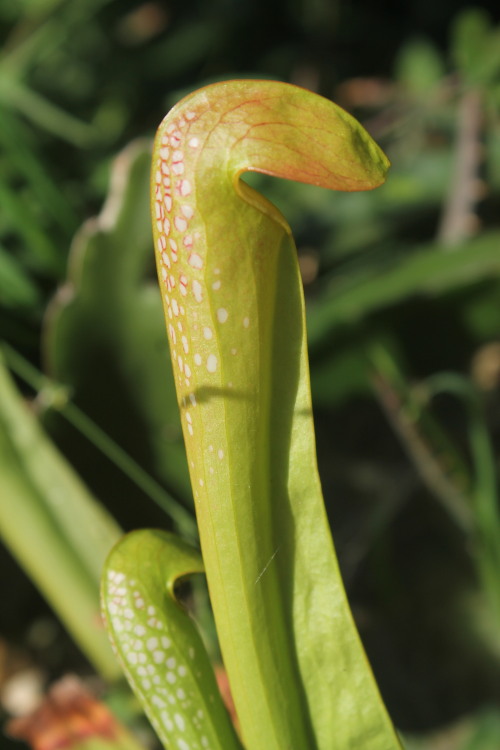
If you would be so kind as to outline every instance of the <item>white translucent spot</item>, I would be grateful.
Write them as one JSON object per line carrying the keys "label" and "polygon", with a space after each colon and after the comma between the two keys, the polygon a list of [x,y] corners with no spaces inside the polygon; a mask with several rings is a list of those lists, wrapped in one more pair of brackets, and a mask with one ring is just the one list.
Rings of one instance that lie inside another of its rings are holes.
{"label": "white translucent spot", "polygon": [[194,431],[192,425],[188,423],[187,425],[188,433],[192,436],[194,435]]}
{"label": "white translucent spot", "polygon": [[196,118],[196,113],[197,112],[189,110],[191,111],[186,112],[185,115],[186,120],[190,121]]}
{"label": "white translucent spot", "polygon": [[[190,181],[186,179],[182,179],[179,185],[179,189],[181,196],[185,197],[191,194],[192,189]],[[193,213],[191,208],[191,215]]]}
{"label": "white translucent spot", "polygon": [[127,660],[130,664],[135,665],[137,664],[138,660],[138,656],[136,652],[132,652],[128,654],[127,655]]}
{"label": "white translucent spot", "polygon": [[186,741],[182,738],[178,738],[177,741],[177,745],[179,749],[180,750],[190,750],[190,747]]}
{"label": "white translucent spot", "polygon": [[213,290],[217,290],[221,288],[221,282],[219,279],[212,284],[212,288]]}
{"label": "white translucent spot", "polygon": [[141,625],[136,625],[134,629],[134,633],[138,636],[142,636],[146,634],[146,629]]}
{"label": "white translucent spot", "polygon": [[172,208],[172,199],[170,195],[165,195],[164,198],[164,204],[167,211],[170,212]]}
{"label": "white translucent spot", "polygon": [[192,248],[193,244],[193,238],[191,234],[187,234],[183,239],[183,243],[184,247],[188,249]]}
{"label": "white translucent spot", "polygon": [[177,316],[179,315],[179,307],[177,302],[175,298],[172,301],[172,310],[174,315]]}
{"label": "white translucent spot", "polygon": [[185,218],[178,216],[174,218],[174,223],[177,230],[182,233],[183,231],[184,233],[187,228],[187,222]]}
{"label": "white translucent spot", "polygon": [[146,646],[148,650],[153,651],[157,648],[158,644],[158,639],[155,637],[150,637],[146,642]]}
{"label": "white translucent spot", "polygon": [[189,146],[192,148],[197,148],[199,145],[199,139],[196,137],[192,137],[189,141]]}
{"label": "white translucent spot", "polygon": [[196,398],[194,393],[190,393],[189,396],[190,401],[193,406],[196,406],[197,403]]}
{"label": "white translucent spot", "polygon": [[226,322],[228,318],[228,313],[226,309],[224,308],[219,308],[217,311],[217,317],[219,322],[222,323]]}
{"label": "white translucent spot", "polygon": [[137,671],[138,675],[143,676],[147,676],[147,671],[145,667],[141,666],[137,668]]}
{"label": "white translucent spot", "polygon": [[141,680],[141,682],[143,689],[148,690],[150,690],[152,686],[151,682],[149,679],[145,678],[146,679]]}
{"label": "white translucent spot", "polygon": [[126,608],[123,613],[124,617],[128,619],[132,619],[134,618],[134,614],[131,608]]}
{"label": "white translucent spot", "polygon": [[234,355],[238,354],[237,353],[237,349],[236,348],[232,348],[231,350],[231,354]]}
{"label": "white translucent spot", "polygon": [[162,147],[159,152],[161,158],[165,160],[168,160],[170,152],[170,151],[168,148],[164,147]]}
{"label": "white translucent spot", "polygon": [[165,654],[162,650],[157,650],[153,652],[153,658],[154,662],[158,664],[162,663],[165,659]]}
{"label": "white translucent spot", "polygon": [[175,713],[174,716],[174,720],[177,726],[180,731],[184,731],[185,729],[185,721],[183,717],[179,713]]}
{"label": "white translucent spot", "polygon": [[203,266],[203,261],[201,257],[201,256],[196,253],[192,253],[189,258],[189,262],[192,267],[195,268],[201,269]]}
{"label": "white translucent spot", "polygon": [[186,336],[182,336],[181,339],[182,344],[184,352],[187,354],[189,351],[189,345]]}
{"label": "white translucent spot", "polygon": [[165,702],[162,698],[157,695],[153,695],[151,699],[152,704],[161,709],[166,707],[167,704]]}
{"label": "white translucent spot", "polygon": [[207,359],[206,366],[208,372],[213,373],[216,371],[217,367],[217,358],[214,354],[210,354]]}
{"label": "white translucent spot", "polygon": [[177,697],[181,700],[183,700],[186,698],[186,694],[183,688],[178,688],[176,692]]}
{"label": "white translucent spot", "polygon": [[184,173],[184,166],[183,162],[172,163],[172,170],[176,175],[180,175]]}
{"label": "white translucent spot", "polygon": [[172,159],[173,163],[182,161],[184,157],[183,152],[179,150],[175,150],[172,155]]}
{"label": "white translucent spot", "polygon": [[184,372],[187,378],[190,378],[192,374],[191,370],[188,364],[186,363],[185,362],[184,368]]}
{"label": "white translucent spot", "polygon": [[167,649],[171,647],[171,641],[168,637],[164,636],[162,636],[161,639],[161,643],[163,647],[163,648]]}
{"label": "white translucent spot", "polygon": [[193,208],[189,205],[184,205],[180,208],[183,214],[186,219],[191,219],[194,213],[194,212]]}
{"label": "white translucent spot", "polygon": [[203,332],[204,338],[207,340],[211,340],[213,336],[213,333],[211,328],[209,327],[204,327]]}
{"label": "white translucent spot", "polygon": [[201,365],[202,361],[202,358],[200,354],[199,353],[195,353],[194,357],[194,361],[197,366]]}
{"label": "white translucent spot", "polygon": [[166,729],[170,732],[174,729],[174,725],[170,718],[168,713],[166,711],[162,711],[161,714],[160,714],[164,725]]}
{"label": "white translucent spot", "polygon": [[166,664],[169,669],[172,669],[176,667],[177,661],[175,657],[169,657],[169,658],[166,663]]}
{"label": "white translucent spot", "polygon": [[219,449],[217,453],[219,459],[222,460],[224,456],[224,451],[221,449]]}
{"label": "white translucent spot", "polygon": [[171,227],[170,222],[168,218],[165,218],[163,222],[163,228],[164,234],[168,236]]}
{"label": "white translucent spot", "polygon": [[202,286],[200,282],[196,280],[194,280],[192,286],[193,292],[195,299],[197,302],[201,302],[203,298],[202,290]]}
{"label": "white translucent spot", "polygon": [[243,326],[246,328],[248,328],[250,323],[248,316],[243,319]]}
{"label": "white translucent spot", "polygon": [[167,681],[171,684],[174,684],[177,680],[176,676],[172,671],[168,671],[166,677]]}

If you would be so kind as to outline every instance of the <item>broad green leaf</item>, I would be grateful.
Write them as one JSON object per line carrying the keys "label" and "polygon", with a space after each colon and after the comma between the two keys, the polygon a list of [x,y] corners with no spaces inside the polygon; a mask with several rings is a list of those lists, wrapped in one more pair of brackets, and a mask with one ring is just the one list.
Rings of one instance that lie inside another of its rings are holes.
{"label": "broad green leaf", "polygon": [[142,530],[131,533],[115,546],[106,563],[102,581],[102,601],[107,625],[117,655],[129,680],[165,747],[181,750],[237,750],[241,747],[224,707],[204,645],[193,622],[176,599],[175,584],[187,575],[204,571],[202,560],[197,550],[171,534],[159,531]]}
{"label": "broad green leaf", "polygon": [[155,141],[152,182],[153,216],[159,276],[206,571],[220,642],[247,750],[298,748],[386,750],[400,746],[365,658],[345,595],[326,517],[317,470],[309,385],[303,298],[294,244],[286,220],[273,205],[239,179],[246,169],[338,190],[368,190],[383,182],[388,163],[382,152],[351,117],[330,102],[304,90],[277,82],[240,81],[213,85],[188,96],[167,115]]}
{"label": "broad green leaf", "polygon": [[40,589],[88,658],[103,675],[116,680],[118,673],[99,615],[99,583],[102,566],[109,550],[122,533],[114,521],[92,497],[43,431],[20,397],[0,357],[0,534],[3,541]]}
{"label": "broad green leaf", "polygon": [[[46,366],[52,377],[71,387],[73,401],[139,463],[173,492],[185,497],[190,495],[188,476],[174,387],[168,369],[168,352],[161,315],[161,306],[154,277],[151,233],[147,219],[151,144],[143,141],[132,144],[119,155],[113,167],[108,198],[100,215],[84,225],[75,238],[71,251],[68,277],[50,306],[45,322],[43,344]],[[109,492],[108,476],[103,472],[103,492]],[[59,437],[66,435],[57,424]]]}

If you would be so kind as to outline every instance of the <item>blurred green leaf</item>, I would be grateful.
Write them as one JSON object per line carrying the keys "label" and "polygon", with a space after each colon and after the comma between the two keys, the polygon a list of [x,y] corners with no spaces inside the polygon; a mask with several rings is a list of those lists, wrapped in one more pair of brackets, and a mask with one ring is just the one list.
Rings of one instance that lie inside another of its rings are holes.
{"label": "blurred green leaf", "polygon": [[481,8],[469,8],[458,15],[451,26],[451,50],[452,58],[467,84],[488,86],[494,82],[500,70],[500,31],[492,27],[491,19],[487,11]]}
{"label": "blurred green leaf", "polygon": [[142,141],[132,144],[117,159],[113,169],[110,192],[102,212],[97,218],[86,223],[75,239],[71,254],[68,279],[53,301],[45,321],[44,350],[47,366],[53,378],[72,387],[76,404],[97,421],[116,442],[168,487],[185,498],[190,496],[188,475],[177,404],[162,321],[161,299],[152,275],[154,262],[149,213],[150,144]]}
{"label": "blurred green leaf", "polygon": [[0,358],[0,509],[0,531],[2,539],[43,593],[95,668],[108,678],[118,678],[119,671],[99,620],[99,578],[104,559],[121,533],[115,522],[92,497],[47,437],[18,394],[14,384]]}
{"label": "blurred green leaf", "polygon": [[360,273],[344,277],[340,274],[309,306],[308,315],[309,342],[313,348],[325,340],[337,325],[355,323],[375,310],[392,305],[413,295],[435,295],[465,287],[500,274],[500,257],[498,251],[500,232],[492,231],[466,242],[452,252],[446,252],[438,245],[413,252],[406,258],[400,258],[394,265],[369,271],[367,264]]}
{"label": "blurred green leaf", "polygon": [[435,46],[425,39],[421,39],[408,42],[404,45],[396,62],[396,76],[403,89],[405,95],[427,98],[432,90],[442,79],[444,75],[444,66],[440,55]]}
{"label": "blurred green leaf", "polygon": [[36,306],[40,300],[40,296],[37,288],[26,273],[22,264],[4,249],[0,246],[0,304],[7,308],[28,308]]}

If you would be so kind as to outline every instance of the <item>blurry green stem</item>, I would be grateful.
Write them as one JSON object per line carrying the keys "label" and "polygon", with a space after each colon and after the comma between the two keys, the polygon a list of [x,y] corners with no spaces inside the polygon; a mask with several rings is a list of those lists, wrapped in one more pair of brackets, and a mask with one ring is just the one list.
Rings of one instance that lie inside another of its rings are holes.
{"label": "blurry green stem", "polygon": [[189,541],[195,541],[197,537],[196,523],[191,513],[168,493],[125,451],[106,433],[74,404],[68,401],[66,390],[43,375],[17,352],[4,343],[3,348],[6,360],[13,371],[39,393],[45,403],[58,411],[111,461],[135,484],[172,518],[182,536]]}
{"label": "blurry green stem", "polygon": [[[472,482],[463,460],[431,415],[428,409],[422,409],[421,399],[417,395],[417,389],[412,389],[398,366],[396,357],[382,344],[375,344],[370,348],[369,357],[374,370],[372,382],[381,405],[389,421],[426,484],[464,534],[469,535],[475,526],[474,514],[470,506],[470,489]],[[443,466],[443,454],[446,459]],[[428,398],[427,389],[424,397]]]}
{"label": "blurry green stem", "polygon": [[473,508],[476,537],[476,560],[484,589],[497,620],[500,624],[500,514],[498,504],[498,493],[494,457],[483,413],[481,402],[475,389],[467,379],[454,373],[442,373],[428,378],[425,382],[425,388],[428,396],[432,397],[440,393],[449,393],[458,397],[465,405],[468,415],[468,431],[473,463],[475,471],[475,482],[473,492]]}
{"label": "blurry green stem", "polygon": [[75,146],[85,147],[96,140],[97,132],[95,128],[88,124],[83,122],[54,105],[50,101],[13,78],[5,77],[0,88],[0,101],[16,109],[27,117],[38,126],[59,137]]}

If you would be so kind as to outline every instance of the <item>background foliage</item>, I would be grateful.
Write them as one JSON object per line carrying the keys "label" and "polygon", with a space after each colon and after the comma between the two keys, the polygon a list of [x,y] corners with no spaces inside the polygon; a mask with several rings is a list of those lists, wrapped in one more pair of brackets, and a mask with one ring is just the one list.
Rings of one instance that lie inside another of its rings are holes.
{"label": "background foliage", "polygon": [[[294,229],[306,291],[320,471],[336,544],[355,616],[386,701],[398,727],[416,738],[443,731],[450,747],[487,749],[498,746],[500,683],[499,535],[496,488],[500,421],[500,14],[497,4],[450,2],[370,3],[365,0],[223,0],[172,2],[129,0],[0,0],[0,339],[62,387],[33,401],[41,422],[92,491],[124,528],[173,523],[190,533],[189,516],[173,509],[191,502],[154,281],[145,192],[140,190],[146,167],[131,182],[128,213],[108,237],[105,212],[96,223],[82,223],[102,210],[114,157],[134,139],[150,138],[168,108],[184,93],[212,81],[237,77],[272,77],[306,86],[338,102],[359,117],[394,162],[387,185],[371,194],[338,195],[260,177],[253,180],[283,211]],[[0,569],[2,681],[19,665],[34,664],[48,677],[89,669],[17,563],[2,548]],[[127,451],[127,475],[109,460],[94,429],[91,441],[59,414],[66,402],[75,405]],[[133,461],[147,474],[138,488]],[[35,395],[22,376],[18,382],[29,399]]]}

